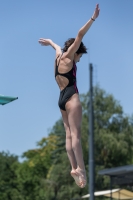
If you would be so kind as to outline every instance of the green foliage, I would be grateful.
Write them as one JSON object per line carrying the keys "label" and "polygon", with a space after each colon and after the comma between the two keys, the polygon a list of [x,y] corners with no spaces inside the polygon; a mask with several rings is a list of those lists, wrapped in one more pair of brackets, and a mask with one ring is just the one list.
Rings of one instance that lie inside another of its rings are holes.
{"label": "green foliage", "polygon": [[49,137],[52,136],[56,136],[56,147],[54,151],[53,150],[51,157],[52,155],[52,162],[55,164],[61,162],[60,159],[60,155],[66,151],[65,148],[65,138],[66,136],[63,123],[62,119],[61,119],[57,121],[53,127],[52,131],[49,133]]}
{"label": "green foliage", "polygon": [[19,188],[17,183],[17,179],[16,170],[19,165],[18,161],[18,157],[13,155],[8,154],[10,153],[1,152],[0,155],[0,200],[22,200],[21,196],[19,192]]}
{"label": "green foliage", "polygon": [[24,153],[23,155],[27,160],[23,162],[19,168],[18,167],[17,173],[19,178],[19,182],[21,186],[21,193],[24,199],[29,200],[41,200],[45,199],[45,191],[43,187],[41,187],[42,183],[42,180],[45,179],[51,166],[52,162],[51,156],[52,152],[56,149],[56,137],[55,135],[51,135],[47,138],[42,138],[42,140],[37,143],[38,149],[30,150]]}
{"label": "green foliage", "polygon": [[128,164],[132,162],[132,155],[133,150],[132,146],[133,142],[133,128],[129,122],[131,118],[124,115],[122,108],[119,103],[115,100],[114,99],[112,95],[108,95],[102,90],[97,87],[96,86],[94,93],[94,107],[95,113],[94,111],[95,123],[95,152],[96,164],[99,165],[103,165],[105,169],[106,168],[115,167]]}

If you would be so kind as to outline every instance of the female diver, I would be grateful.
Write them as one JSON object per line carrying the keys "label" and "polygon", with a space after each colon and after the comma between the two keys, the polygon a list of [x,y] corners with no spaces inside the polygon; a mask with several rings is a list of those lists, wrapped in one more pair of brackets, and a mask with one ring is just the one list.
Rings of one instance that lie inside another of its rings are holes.
{"label": "female diver", "polygon": [[58,85],[60,89],[60,95],[58,104],[62,115],[65,130],[66,134],[66,149],[67,153],[72,169],[70,173],[73,178],[78,186],[82,188],[86,186],[86,175],[83,157],[82,151],[81,140],[81,131],[82,113],[82,109],[81,104],[79,99],[79,95],[76,83],[76,63],[80,61],[81,56],[85,53],[87,53],[87,50],[82,41],[83,38],[95,20],[99,15],[100,10],[98,4],[97,4],[93,14],[89,20],[79,31],[76,38],[71,38],[66,41],[63,49],[52,41],[51,39],[40,38],[39,41],[40,44],[46,46],[50,45],[54,48],[56,52],[55,67],[55,78]]}

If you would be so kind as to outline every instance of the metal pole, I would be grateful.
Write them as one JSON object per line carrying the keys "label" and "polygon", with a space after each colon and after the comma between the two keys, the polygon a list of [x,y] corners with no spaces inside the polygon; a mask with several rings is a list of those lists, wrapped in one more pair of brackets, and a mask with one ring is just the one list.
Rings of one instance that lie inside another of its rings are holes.
{"label": "metal pole", "polygon": [[112,176],[110,176],[110,200],[112,200]]}
{"label": "metal pole", "polygon": [[95,177],[94,170],[95,172],[94,167],[94,130],[93,132],[94,128],[94,124],[93,115],[94,117],[93,108],[93,90],[92,81],[93,67],[91,63],[89,67],[90,75],[90,89],[89,96],[90,94],[89,99],[89,188],[90,198],[88,199],[93,200],[95,199],[94,194],[94,175]]}

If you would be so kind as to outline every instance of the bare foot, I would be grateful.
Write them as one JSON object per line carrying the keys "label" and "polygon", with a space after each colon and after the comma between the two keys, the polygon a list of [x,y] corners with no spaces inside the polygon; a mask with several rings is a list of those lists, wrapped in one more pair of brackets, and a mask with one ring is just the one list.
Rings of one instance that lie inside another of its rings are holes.
{"label": "bare foot", "polygon": [[76,183],[80,188],[82,183],[79,179],[79,176],[77,172],[75,172],[77,171],[73,169],[70,174],[71,174],[71,175],[74,179]]}
{"label": "bare foot", "polygon": [[86,174],[85,170],[83,170],[79,168],[78,167],[75,171],[77,172],[79,179],[80,184],[81,182],[80,187],[83,188],[86,186]]}

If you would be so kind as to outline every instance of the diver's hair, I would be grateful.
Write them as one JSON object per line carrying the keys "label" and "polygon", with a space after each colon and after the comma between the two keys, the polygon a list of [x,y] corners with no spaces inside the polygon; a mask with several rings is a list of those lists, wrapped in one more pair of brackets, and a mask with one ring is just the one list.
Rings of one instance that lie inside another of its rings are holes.
{"label": "diver's hair", "polygon": [[[67,52],[68,48],[74,43],[75,39],[76,38],[69,38],[64,44],[64,48],[62,50],[63,52]],[[87,53],[87,49],[83,43],[82,41],[79,47],[79,48],[76,53],[79,54],[83,54]]]}

